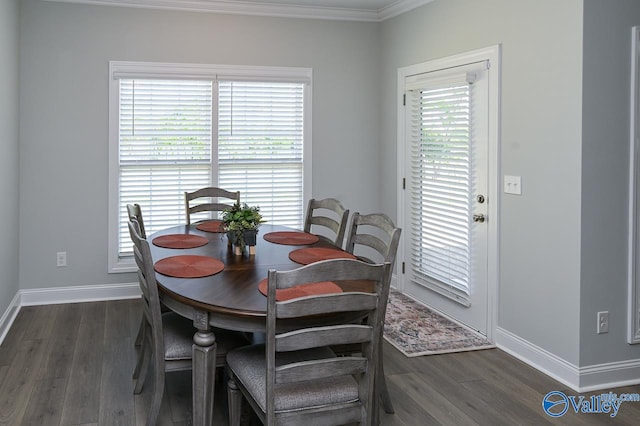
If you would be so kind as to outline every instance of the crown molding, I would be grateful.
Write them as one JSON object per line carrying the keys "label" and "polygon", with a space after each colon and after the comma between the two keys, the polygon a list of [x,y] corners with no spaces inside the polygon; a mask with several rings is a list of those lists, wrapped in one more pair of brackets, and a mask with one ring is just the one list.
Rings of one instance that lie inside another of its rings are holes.
{"label": "crown molding", "polygon": [[434,0],[399,0],[388,6],[378,10],[298,5],[291,5],[272,3],[261,3],[249,1],[211,0],[42,0],[46,1],[95,5],[128,7],[154,9],[245,15],[298,18],[355,21],[378,22],[400,15],[425,4],[432,2]]}
{"label": "crown molding", "polygon": [[383,21],[408,12],[423,5],[430,3],[435,0],[398,0],[392,4],[378,11],[378,17],[377,21]]}

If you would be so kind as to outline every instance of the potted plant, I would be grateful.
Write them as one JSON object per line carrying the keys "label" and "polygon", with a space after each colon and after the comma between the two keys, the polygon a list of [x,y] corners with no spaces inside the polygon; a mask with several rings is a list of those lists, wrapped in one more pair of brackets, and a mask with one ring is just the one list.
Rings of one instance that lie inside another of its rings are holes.
{"label": "potted plant", "polygon": [[223,210],[222,217],[223,225],[230,243],[235,247],[235,253],[239,255],[243,253],[246,246],[250,246],[250,254],[255,254],[254,248],[256,244],[258,228],[264,221],[258,206],[249,207],[245,202],[241,205],[238,201],[231,208]]}

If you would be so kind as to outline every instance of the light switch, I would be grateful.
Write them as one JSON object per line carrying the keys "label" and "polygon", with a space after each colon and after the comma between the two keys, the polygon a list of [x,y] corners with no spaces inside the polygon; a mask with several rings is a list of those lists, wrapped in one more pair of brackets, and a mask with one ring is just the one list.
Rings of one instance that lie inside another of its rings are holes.
{"label": "light switch", "polygon": [[521,176],[517,176],[505,175],[504,178],[504,193],[511,194],[521,195],[522,193],[521,180]]}

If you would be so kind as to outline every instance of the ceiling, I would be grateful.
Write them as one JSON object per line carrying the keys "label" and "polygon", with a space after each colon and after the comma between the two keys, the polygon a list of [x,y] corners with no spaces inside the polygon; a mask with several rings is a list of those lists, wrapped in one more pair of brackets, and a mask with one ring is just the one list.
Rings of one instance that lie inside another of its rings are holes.
{"label": "ceiling", "polygon": [[362,21],[381,21],[404,13],[434,0],[44,0],[63,2],[145,8],[181,10],[233,14],[305,18]]}

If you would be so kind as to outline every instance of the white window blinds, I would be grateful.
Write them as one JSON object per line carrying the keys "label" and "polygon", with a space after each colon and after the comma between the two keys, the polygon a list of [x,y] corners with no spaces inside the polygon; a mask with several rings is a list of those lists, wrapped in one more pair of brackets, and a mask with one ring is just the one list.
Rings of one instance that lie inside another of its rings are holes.
{"label": "white window blinds", "polygon": [[411,212],[411,260],[416,276],[431,284],[444,285],[468,294],[470,269],[469,263],[471,200],[470,189],[472,181],[470,142],[471,116],[469,83],[463,79],[457,83],[437,81],[431,88],[425,81],[422,88],[408,91],[411,141],[410,166],[412,189],[410,194]]}
{"label": "white window blinds", "polygon": [[141,205],[147,234],[186,222],[184,215],[184,193],[208,186],[217,186],[232,191],[241,191],[241,201],[260,207],[263,214],[270,223],[302,227],[304,201],[311,187],[310,164],[311,145],[310,124],[312,70],[307,68],[243,66],[109,61],[109,205],[108,266],[110,272],[127,272],[135,270],[128,231],[126,205],[133,202]]}
{"label": "white window blinds", "polygon": [[125,204],[136,203],[141,204],[147,235],[159,230],[185,221],[184,212],[184,192],[210,185],[212,173],[212,81],[140,79],[119,79],[119,216],[118,245],[119,257],[131,254],[131,244],[127,226],[128,218]]}
{"label": "white window blinds", "polygon": [[300,228],[302,224],[303,190],[304,83],[275,83],[219,81],[218,159],[220,187],[241,191],[241,202],[260,206],[261,212],[268,222]]}

